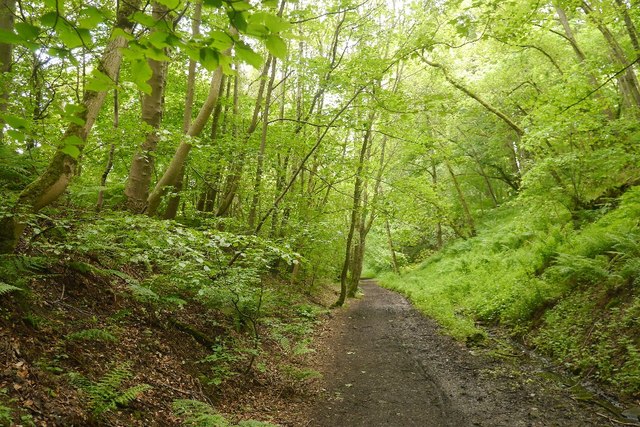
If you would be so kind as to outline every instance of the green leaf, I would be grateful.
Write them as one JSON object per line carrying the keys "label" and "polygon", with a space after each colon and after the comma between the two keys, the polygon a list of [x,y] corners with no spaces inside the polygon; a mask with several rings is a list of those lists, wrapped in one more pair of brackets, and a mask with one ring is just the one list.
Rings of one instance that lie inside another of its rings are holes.
{"label": "green leaf", "polygon": [[131,17],[132,21],[139,23],[144,26],[148,28],[152,28],[156,25],[157,21],[151,16],[139,11],[134,13]]}
{"label": "green leaf", "polygon": [[45,26],[51,28],[53,28],[57,23],[60,19],[58,14],[55,12],[50,12],[43,14],[40,19],[40,22]]}
{"label": "green leaf", "polygon": [[222,0],[204,0],[203,3],[204,6],[209,7],[214,7],[218,8],[222,7],[223,3]]}
{"label": "green leaf", "polygon": [[6,131],[6,135],[10,137],[19,142],[24,142],[26,139],[26,135],[22,132],[17,130],[11,129],[7,130]]}
{"label": "green leaf", "polygon": [[233,10],[241,12],[246,11],[252,8],[251,4],[247,1],[243,0],[236,0],[234,1],[228,1],[227,3],[230,5]]}
{"label": "green leaf", "polygon": [[61,152],[70,156],[75,159],[79,159],[78,158],[81,152],[79,148],[77,146],[73,145],[67,145],[60,149]]}
{"label": "green leaf", "polygon": [[62,141],[65,146],[82,146],[86,143],[79,136],[75,135],[72,135],[67,137]]}
{"label": "green leaf", "polygon": [[271,8],[275,8],[278,7],[279,3],[279,0],[262,0],[262,2],[263,6]]}
{"label": "green leaf", "polygon": [[30,41],[37,39],[40,33],[41,29],[38,27],[25,22],[19,22],[15,24],[15,29],[18,34],[25,40]]}
{"label": "green leaf", "polygon": [[167,48],[172,46],[166,42],[169,36],[166,32],[158,31],[154,31],[146,38],[152,46],[158,49],[162,49]]}
{"label": "green leaf", "polygon": [[0,115],[5,122],[6,123],[13,128],[17,130],[28,129],[30,122],[26,119],[13,115],[5,113]]}
{"label": "green leaf", "polygon": [[0,29],[0,43],[9,44],[18,44],[22,42],[23,40],[21,37],[14,33],[13,32],[2,29]]}
{"label": "green leaf", "polygon": [[250,22],[247,26],[244,32],[248,35],[259,37],[267,36],[270,32],[268,28],[263,24],[260,23]]}
{"label": "green leaf", "polygon": [[228,17],[231,24],[240,31],[243,32],[246,30],[248,24],[246,19],[243,13],[239,12],[231,11],[229,12],[228,13]]}
{"label": "green leaf", "polygon": [[127,40],[130,41],[134,39],[134,36],[120,28],[115,28],[112,33],[109,39],[113,39],[117,37],[123,37]]}
{"label": "green leaf", "polygon": [[165,49],[157,49],[153,47],[152,47],[145,49],[145,56],[150,59],[157,61],[164,62],[162,61],[167,62],[171,60],[171,58],[167,56],[164,50]]}
{"label": "green leaf", "polygon": [[179,0],[155,0],[160,4],[161,4],[165,6],[169,9],[171,10],[175,9],[180,5],[181,1]]}
{"label": "green leaf", "polygon": [[184,53],[186,53],[190,60],[196,61],[196,62],[200,61],[200,49],[192,47],[185,47],[184,49]]}
{"label": "green leaf", "polygon": [[251,65],[255,68],[259,68],[263,62],[263,58],[258,54],[253,51],[249,46],[242,42],[237,42],[235,48],[236,56],[241,60]]}
{"label": "green leaf", "polygon": [[214,71],[218,68],[219,64],[219,52],[210,48],[200,48],[200,54],[199,61],[206,69],[210,71]]}
{"label": "green leaf", "polygon": [[105,21],[105,17],[103,13],[97,8],[93,6],[90,6],[80,12],[80,16],[78,20],[78,24],[83,28],[88,29],[93,29],[97,27],[101,23]]}
{"label": "green leaf", "polygon": [[210,47],[211,47],[219,51],[223,51],[229,48],[233,45],[233,38],[226,33],[222,31],[217,30],[210,33],[211,40]]}
{"label": "green leaf", "polygon": [[91,76],[86,85],[85,88],[92,91],[99,92],[106,91],[110,89],[115,88],[115,84],[113,80],[103,73],[96,69],[94,69]]}
{"label": "green leaf", "polygon": [[264,22],[271,32],[276,33],[284,31],[290,28],[291,24],[287,21],[278,16],[271,14],[264,14]]}
{"label": "green leaf", "polygon": [[287,55],[287,46],[283,39],[276,35],[270,35],[265,42],[266,47],[273,56],[280,59],[286,59]]}
{"label": "green leaf", "polygon": [[147,82],[151,78],[153,73],[151,69],[146,60],[134,60],[131,65],[131,72],[133,76],[133,81],[139,89],[143,92],[147,94],[151,94],[152,88]]}
{"label": "green leaf", "polygon": [[83,35],[79,32],[83,29],[76,29],[63,20],[59,20],[56,26],[55,30],[63,44],[68,48],[71,49],[79,47],[83,45]]}

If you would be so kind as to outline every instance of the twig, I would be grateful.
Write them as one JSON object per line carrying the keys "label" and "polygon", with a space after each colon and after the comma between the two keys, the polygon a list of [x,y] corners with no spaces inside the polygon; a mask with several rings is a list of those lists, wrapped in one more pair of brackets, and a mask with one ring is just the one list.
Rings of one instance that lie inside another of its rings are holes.
{"label": "twig", "polygon": [[563,113],[584,101],[596,92],[606,85],[615,78],[640,61],[640,56],[635,59],[623,68],[615,73],[607,79],[600,85],[591,91],[586,95],[577,101],[564,108],[561,113]]}
{"label": "twig", "polygon": [[622,425],[629,426],[639,426],[640,424],[636,423],[635,422],[631,423],[620,421],[619,421],[604,414],[597,412],[596,411],[596,415],[598,415],[604,418],[605,418],[611,422]]}

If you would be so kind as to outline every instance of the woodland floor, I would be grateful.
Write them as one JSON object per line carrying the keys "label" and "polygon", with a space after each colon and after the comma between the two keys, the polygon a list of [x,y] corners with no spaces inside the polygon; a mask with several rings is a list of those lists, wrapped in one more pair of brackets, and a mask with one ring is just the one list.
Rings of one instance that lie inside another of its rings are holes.
{"label": "woodland floor", "polygon": [[501,358],[496,351],[481,348],[471,349],[442,334],[437,324],[419,313],[399,294],[380,288],[371,281],[365,281],[362,287],[365,297],[351,303],[348,309],[336,312],[317,340],[317,369],[323,374],[322,389],[313,405],[311,426],[583,426],[640,425],[619,418],[594,402],[583,402],[567,387],[545,374],[546,369],[522,354],[503,354]]}
{"label": "woodland floor", "polygon": [[[200,361],[210,353],[206,346],[171,325],[170,316],[212,336],[231,333],[229,328],[221,329],[224,319],[213,319],[203,308],[193,307],[178,314],[155,312],[131,300],[122,285],[108,286],[97,277],[75,274],[62,279],[34,284],[28,313],[9,298],[0,312],[0,403],[14,407],[12,426],[177,426],[182,424],[170,407],[176,399],[194,399],[209,403],[234,422],[256,419],[288,427],[404,426],[599,426],[640,425],[592,402],[581,401],[574,389],[549,376],[547,368],[514,348],[494,345],[470,348],[442,334],[436,323],[417,312],[403,296],[363,281],[364,297],[349,302],[348,308],[332,311],[315,322],[314,352],[295,356],[267,338],[261,355],[264,370],[234,377],[219,386],[207,384],[211,366]],[[101,378],[113,366],[125,363],[132,368],[132,376],[125,385],[146,384],[152,387],[125,408],[119,408],[98,419],[88,416],[86,396],[70,383],[67,373],[76,371],[90,378]],[[111,331],[119,338],[109,342],[69,340],[70,333],[96,327]],[[332,288],[313,302],[325,307],[336,299]],[[321,378],[293,375],[286,372],[322,374]]]}

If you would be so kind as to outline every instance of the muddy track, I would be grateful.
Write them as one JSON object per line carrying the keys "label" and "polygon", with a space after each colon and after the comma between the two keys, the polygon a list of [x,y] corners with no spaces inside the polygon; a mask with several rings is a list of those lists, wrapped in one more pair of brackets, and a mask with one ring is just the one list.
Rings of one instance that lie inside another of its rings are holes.
{"label": "muddy track", "polygon": [[320,370],[323,375],[322,393],[313,405],[311,426],[327,427],[354,426],[444,426],[599,426],[616,425],[603,408],[577,401],[559,384],[540,375],[541,369],[515,357],[501,359],[489,357],[481,351],[474,351],[440,333],[437,324],[421,315],[399,294],[380,288],[372,282],[366,281],[361,285],[366,297],[352,303],[348,309],[337,312],[318,344]]}

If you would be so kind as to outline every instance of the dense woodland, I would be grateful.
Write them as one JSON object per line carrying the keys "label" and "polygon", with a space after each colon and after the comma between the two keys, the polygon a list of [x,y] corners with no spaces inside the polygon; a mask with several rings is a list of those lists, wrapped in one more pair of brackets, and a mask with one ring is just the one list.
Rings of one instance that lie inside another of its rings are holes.
{"label": "dense woodland", "polygon": [[[294,336],[301,338],[321,309],[300,299],[341,284],[331,303],[337,307],[356,295],[362,275],[379,275],[383,284],[401,291],[468,345],[477,345],[497,326],[583,379],[595,380],[619,397],[640,397],[640,81],[640,4],[635,0],[517,0],[513,1],[303,0],[158,0],[154,1],[4,0],[0,1],[0,303],[2,336],[40,336],[40,376],[52,391],[66,383],[90,402],[78,419],[99,419],[160,388],[140,381],[126,390],[135,369],[108,358],[91,363],[73,343],[88,342],[97,347],[124,341],[126,316],[189,334],[204,347],[209,388],[233,380],[232,364],[262,376],[270,370],[260,360],[269,339],[293,354]],[[0,423],[39,415],[27,405],[18,410],[19,391],[0,381]],[[166,423],[188,420],[195,413],[219,417],[207,403],[177,399]],[[74,312],[63,304],[74,295],[87,306]],[[63,340],[67,358],[49,344],[55,339]],[[108,300],[120,301],[108,311]]]}

